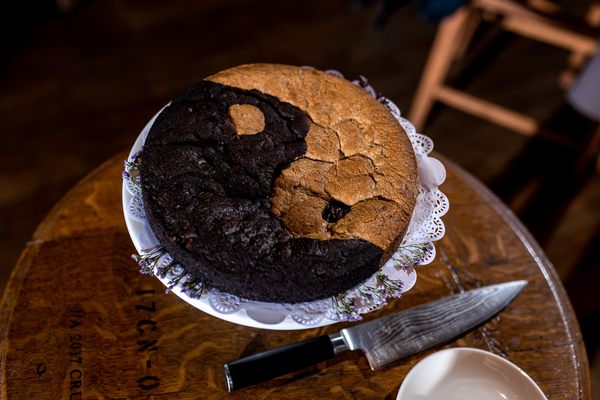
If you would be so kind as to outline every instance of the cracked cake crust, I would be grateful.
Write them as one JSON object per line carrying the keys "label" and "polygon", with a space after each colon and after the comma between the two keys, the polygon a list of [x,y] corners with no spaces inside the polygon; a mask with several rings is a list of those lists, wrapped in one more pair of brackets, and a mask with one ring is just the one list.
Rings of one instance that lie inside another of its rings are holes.
{"label": "cracked cake crust", "polygon": [[278,65],[256,64],[226,70],[197,84],[175,99],[158,115],[147,137],[141,155],[141,181],[146,215],[154,233],[165,250],[197,280],[225,292],[254,300],[295,303],[333,296],[352,288],[372,275],[389,258],[406,231],[417,196],[416,162],[411,143],[398,123],[383,106],[350,82],[310,69]]}
{"label": "cracked cake crust", "polygon": [[[418,187],[416,160],[410,141],[397,121],[386,108],[357,86],[345,80],[314,69],[272,64],[249,64],[226,70],[209,77],[208,80],[244,89],[254,89],[289,103],[304,111],[309,118],[309,129],[305,139],[307,147],[306,154],[291,163],[275,181],[270,211],[280,219],[293,237],[307,237],[321,240],[359,238],[373,243],[382,249],[385,255],[391,255],[406,231],[416,202]],[[323,210],[333,200],[350,207],[350,211],[338,221],[330,222],[321,217]]]}

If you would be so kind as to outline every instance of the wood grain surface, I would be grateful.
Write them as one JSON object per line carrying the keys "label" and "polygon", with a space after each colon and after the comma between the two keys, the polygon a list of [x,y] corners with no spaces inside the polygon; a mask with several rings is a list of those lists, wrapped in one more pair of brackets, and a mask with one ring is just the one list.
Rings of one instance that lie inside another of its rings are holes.
{"label": "wood grain surface", "polygon": [[[126,230],[121,209],[121,173],[123,153],[102,165],[67,194],[39,227],[24,251],[12,276],[0,307],[0,394],[3,399],[200,399],[208,398],[257,399],[295,398],[310,399],[342,398],[371,399],[394,399],[404,376],[414,364],[435,349],[414,356],[378,371],[371,371],[364,356],[355,352],[343,353],[335,359],[263,384],[227,394],[222,369],[223,363],[252,353],[341,329],[345,324],[301,331],[271,331],[238,326],[215,318],[196,310],[172,294],[166,294],[163,285],[156,279],[139,274],[137,266],[130,257],[134,250]],[[589,399],[591,395],[586,355],[577,323],[568,300],[553,268],[539,248],[515,217],[481,184],[445,159],[449,177],[442,188],[450,200],[451,209],[444,219],[447,235],[437,244],[438,256],[435,262],[419,269],[417,285],[403,297],[392,302],[382,310],[368,315],[369,319],[476,286],[526,278],[530,284],[511,306],[489,323],[448,346],[470,346],[490,350],[516,363],[538,383],[549,399]]]}

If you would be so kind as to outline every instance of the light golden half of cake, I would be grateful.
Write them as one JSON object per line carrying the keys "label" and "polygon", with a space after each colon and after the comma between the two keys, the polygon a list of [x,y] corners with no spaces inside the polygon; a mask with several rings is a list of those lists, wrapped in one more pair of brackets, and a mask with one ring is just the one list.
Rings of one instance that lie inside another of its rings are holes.
{"label": "light golden half of cake", "polygon": [[[418,192],[418,181],[415,155],[408,137],[398,122],[385,107],[362,89],[344,79],[310,68],[271,64],[249,64],[225,70],[206,79],[219,83],[248,90],[254,89],[290,103],[304,111],[311,121],[306,139],[307,153],[290,164],[275,181],[270,211],[284,223],[287,230],[295,237],[305,237],[323,240],[358,238],[366,240],[378,246],[388,255],[393,252],[406,231],[415,205]],[[323,218],[323,211],[333,200],[350,207],[340,220],[330,222]],[[238,120],[236,128],[245,131],[244,120]],[[249,126],[255,124],[253,117],[246,122]]]}

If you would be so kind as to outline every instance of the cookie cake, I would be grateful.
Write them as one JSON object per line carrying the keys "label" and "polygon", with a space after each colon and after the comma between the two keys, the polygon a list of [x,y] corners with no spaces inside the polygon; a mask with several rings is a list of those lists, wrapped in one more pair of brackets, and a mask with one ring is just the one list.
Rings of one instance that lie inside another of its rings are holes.
{"label": "cookie cake", "polygon": [[350,82],[314,69],[274,64],[249,64],[222,71],[192,86],[163,109],[152,125],[141,152],[140,175],[145,214],[154,234],[169,255],[196,280],[221,291],[252,300],[281,303],[298,303],[332,296],[350,289],[373,275],[398,247],[408,227],[418,194],[417,164],[411,143],[401,126],[385,107],[363,90]]}

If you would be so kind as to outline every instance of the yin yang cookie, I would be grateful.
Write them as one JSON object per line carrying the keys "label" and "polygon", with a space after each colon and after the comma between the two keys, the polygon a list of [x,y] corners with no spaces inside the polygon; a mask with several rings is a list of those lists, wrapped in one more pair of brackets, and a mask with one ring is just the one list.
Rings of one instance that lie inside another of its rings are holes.
{"label": "yin yang cookie", "polygon": [[249,299],[271,302],[296,303],[333,296],[355,286],[376,272],[391,255],[406,232],[418,193],[417,167],[412,145],[400,125],[387,109],[360,88],[345,80],[313,69],[271,64],[251,64],[225,70],[200,82],[175,99],[157,117],[144,144],[141,157],[141,176],[144,205],[151,228],[164,249],[195,278],[214,288]]}

